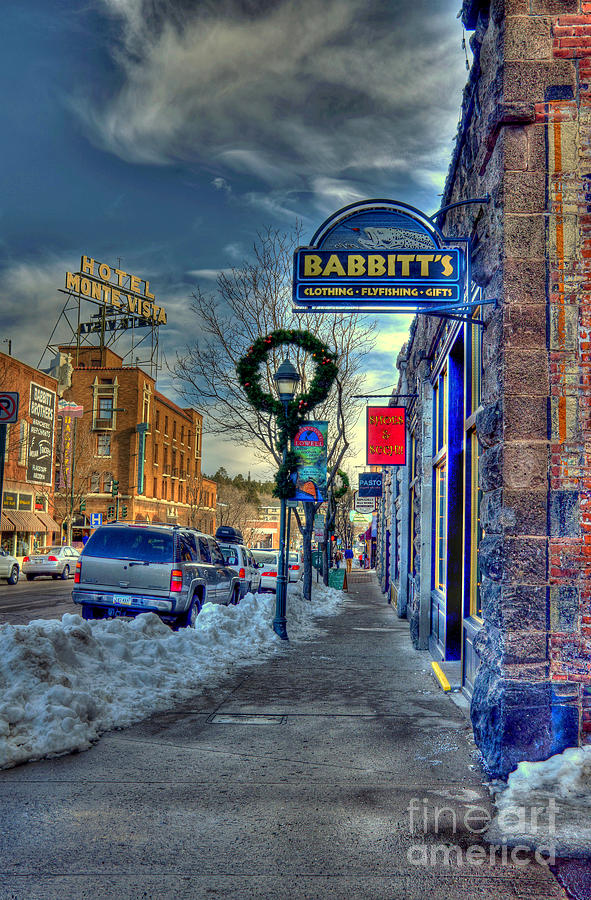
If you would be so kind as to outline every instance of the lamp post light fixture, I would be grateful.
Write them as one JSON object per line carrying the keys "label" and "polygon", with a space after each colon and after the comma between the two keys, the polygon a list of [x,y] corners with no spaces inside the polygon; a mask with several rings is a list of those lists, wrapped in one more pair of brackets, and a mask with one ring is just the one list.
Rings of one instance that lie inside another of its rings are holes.
{"label": "lamp post light fixture", "polygon": [[[286,539],[286,499],[282,495],[280,509],[279,563],[277,577],[275,616],[273,622],[273,630],[283,640],[288,640],[286,624],[287,577],[288,569]],[[275,381],[279,399],[283,405],[284,413],[287,420],[288,403],[293,399],[301,376],[287,357],[273,376]],[[286,441],[283,451],[283,462],[285,465],[288,446]]]}

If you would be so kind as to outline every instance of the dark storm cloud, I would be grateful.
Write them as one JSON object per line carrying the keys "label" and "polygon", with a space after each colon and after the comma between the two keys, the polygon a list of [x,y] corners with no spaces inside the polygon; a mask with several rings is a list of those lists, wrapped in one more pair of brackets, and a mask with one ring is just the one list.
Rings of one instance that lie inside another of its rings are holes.
{"label": "dark storm cloud", "polygon": [[79,100],[78,107],[94,142],[127,161],[165,165],[179,162],[203,164],[219,177],[256,179],[259,188],[249,191],[250,202],[291,207],[289,191],[313,200],[321,207],[334,208],[334,199],[365,197],[369,186],[415,185],[419,189],[439,187],[447,163],[457,112],[463,62],[454,0],[421,0],[385,3],[381,0],[349,0],[252,2],[158,3],[139,0],[100,0],[105,10],[118,25],[120,40],[113,52],[122,78],[118,91],[101,107]]}

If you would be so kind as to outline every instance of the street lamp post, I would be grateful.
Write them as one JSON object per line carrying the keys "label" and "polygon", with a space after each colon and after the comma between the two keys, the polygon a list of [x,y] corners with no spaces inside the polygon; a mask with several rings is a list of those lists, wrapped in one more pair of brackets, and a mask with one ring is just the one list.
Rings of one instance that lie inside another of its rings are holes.
{"label": "street lamp post", "polygon": [[[279,562],[277,578],[276,599],[276,608],[273,626],[275,633],[283,640],[288,640],[286,625],[287,578],[288,566],[286,556],[286,499],[282,495],[280,510]],[[300,379],[299,374],[287,357],[274,375],[278,396],[283,406],[285,418],[287,419],[288,405],[293,398]],[[283,450],[283,464],[285,464],[288,450],[288,441],[286,440]]]}

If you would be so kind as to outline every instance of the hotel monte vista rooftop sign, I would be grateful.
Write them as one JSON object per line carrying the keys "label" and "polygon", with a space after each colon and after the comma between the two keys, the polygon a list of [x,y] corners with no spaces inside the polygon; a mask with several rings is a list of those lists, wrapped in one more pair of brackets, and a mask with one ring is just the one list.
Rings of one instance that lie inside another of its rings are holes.
{"label": "hotel monte vista rooftop sign", "polygon": [[469,283],[467,239],[447,240],[432,220],[419,210],[400,202],[388,200],[367,200],[343,208],[328,218],[316,232],[309,246],[298,248],[294,255],[293,298],[296,308],[320,311],[337,310],[345,312],[380,308],[384,311],[409,311],[413,309],[461,303],[465,295],[465,285]]}

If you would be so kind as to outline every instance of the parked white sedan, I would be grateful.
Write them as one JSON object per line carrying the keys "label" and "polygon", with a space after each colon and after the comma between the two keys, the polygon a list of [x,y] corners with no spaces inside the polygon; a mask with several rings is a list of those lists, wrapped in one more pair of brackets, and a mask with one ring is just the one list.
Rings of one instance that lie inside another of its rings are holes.
{"label": "parked white sedan", "polygon": [[296,582],[303,576],[303,563],[302,554],[298,551],[291,551],[289,554],[288,566],[289,564],[289,582]]}
{"label": "parked white sedan", "polygon": [[0,578],[7,580],[8,584],[14,585],[18,582],[19,574],[19,567],[18,560],[3,549],[0,552]]}
{"label": "parked white sedan", "polygon": [[273,550],[253,550],[252,553],[261,576],[259,591],[262,592],[267,591],[276,592],[277,582],[278,560],[278,552]]}
{"label": "parked white sedan", "polygon": [[39,575],[51,576],[55,579],[60,578],[65,580],[75,573],[76,564],[81,554],[77,550],[69,546],[52,546],[39,549],[23,559],[22,570],[29,582]]}

